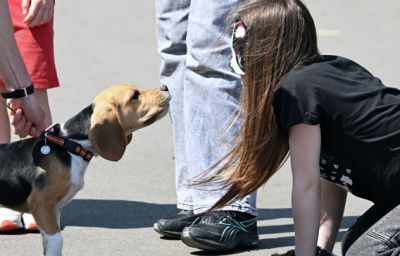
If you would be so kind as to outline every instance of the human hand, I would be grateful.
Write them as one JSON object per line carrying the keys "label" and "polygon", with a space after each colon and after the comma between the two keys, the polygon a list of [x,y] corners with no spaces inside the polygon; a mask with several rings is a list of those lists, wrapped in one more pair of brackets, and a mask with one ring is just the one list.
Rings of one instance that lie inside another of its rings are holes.
{"label": "human hand", "polygon": [[25,16],[24,21],[29,27],[33,27],[41,25],[50,21],[53,16],[54,12],[54,0],[22,0],[22,7],[23,15]]}
{"label": "human hand", "polygon": [[10,119],[11,123],[14,127],[14,133],[18,135],[23,138],[29,135],[32,136],[37,136],[45,130],[45,125],[44,121],[45,115],[38,102],[34,94],[24,98],[14,99],[9,99],[8,104],[14,111],[10,111]]}

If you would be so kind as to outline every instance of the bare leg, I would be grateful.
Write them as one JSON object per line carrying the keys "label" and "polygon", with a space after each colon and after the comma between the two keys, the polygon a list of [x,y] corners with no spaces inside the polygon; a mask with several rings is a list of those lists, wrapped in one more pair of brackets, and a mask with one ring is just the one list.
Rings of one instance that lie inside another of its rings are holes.
{"label": "bare leg", "polygon": [[[19,229],[22,229],[23,227],[21,220],[21,215],[19,212],[11,210],[10,209],[1,207],[0,210],[0,231],[7,231]],[[7,112],[8,112],[7,108],[2,103],[7,103],[6,100],[0,97],[0,102],[1,100],[0,107],[0,144],[9,143],[11,139],[10,130],[10,125],[8,116]],[[4,86],[0,84],[0,90],[3,91],[5,90]]]}
{"label": "bare leg", "polygon": [[48,96],[47,89],[41,89],[39,90],[35,90],[35,95],[40,105],[45,113],[45,124],[46,126],[50,126],[52,123],[52,118],[50,109]]}
{"label": "bare leg", "polygon": [[[6,103],[6,100],[1,97],[0,96],[0,101],[3,103],[0,103],[0,144],[9,143],[10,143],[11,138],[10,137],[10,125],[8,116],[7,112],[7,108],[3,105]],[[0,91],[4,91],[5,90],[4,86],[0,84]]]}

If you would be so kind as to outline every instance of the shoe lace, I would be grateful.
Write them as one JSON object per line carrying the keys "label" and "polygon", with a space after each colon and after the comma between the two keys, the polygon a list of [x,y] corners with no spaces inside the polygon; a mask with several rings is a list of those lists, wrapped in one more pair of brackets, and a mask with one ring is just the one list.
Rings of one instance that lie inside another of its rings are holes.
{"label": "shoe lace", "polygon": [[212,223],[217,222],[222,219],[227,217],[231,215],[230,214],[228,211],[212,211],[205,213],[202,217],[202,218],[200,222],[203,223]]}
{"label": "shoe lace", "polygon": [[236,220],[237,216],[237,213],[233,211],[226,211],[220,210],[222,211],[212,211],[207,213],[203,215],[202,220],[201,218],[200,223],[205,224],[216,223],[222,225],[230,226],[244,231],[247,232],[246,225],[243,225],[240,221]]}

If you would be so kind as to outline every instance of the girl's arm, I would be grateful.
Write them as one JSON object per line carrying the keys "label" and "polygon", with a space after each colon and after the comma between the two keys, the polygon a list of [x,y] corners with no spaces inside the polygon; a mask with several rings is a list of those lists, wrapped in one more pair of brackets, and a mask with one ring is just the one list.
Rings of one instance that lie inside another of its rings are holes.
{"label": "girl's arm", "polygon": [[344,210],[347,195],[347,191],[339,187],[333,183],[322,179],[321,192],[321,214],[319,234],[318,241],[318,245],[322,248],[326,250],[331,252],[334,246],[336,237],[339,229]]}
{"label": "girl's arm", "polygon": [[300,124],[291,127],[289,131],[289,141],[291,164],[293,177],[292,198],[292,205],[294,217],[295,233],[295,252],[296,256],[310,256],[316,254],[320,214],[320,171],[319,167],[321,139],[320,129],[320,125],[314,125]]}

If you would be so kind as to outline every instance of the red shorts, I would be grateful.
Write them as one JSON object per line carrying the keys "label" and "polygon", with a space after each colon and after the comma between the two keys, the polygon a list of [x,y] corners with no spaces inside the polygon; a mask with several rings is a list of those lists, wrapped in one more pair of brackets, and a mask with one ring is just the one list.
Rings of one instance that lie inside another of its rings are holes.
{"label": "red shorts", "polygon": [[46,89],[60,86],[55,66],[54,56],[53,35],[54,37],[53,26],[53,19],[47,23],[30,29],[23,21],[24,17],[22,13],[21,0],[8,0],[12,22],[14,29],[16,41],[32,81],[36,89]]}

